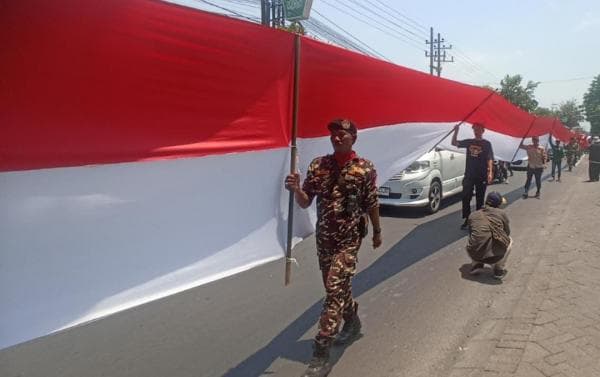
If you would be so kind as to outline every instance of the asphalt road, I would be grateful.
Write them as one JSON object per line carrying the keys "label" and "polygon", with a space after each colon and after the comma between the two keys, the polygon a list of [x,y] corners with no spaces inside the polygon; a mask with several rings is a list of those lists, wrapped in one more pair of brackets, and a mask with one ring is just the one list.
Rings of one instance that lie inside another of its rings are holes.
{"label": "asphalt road", "polygon": [[[283,287],[284,262],[279,260],[237,275],[160,300],[78,327],[0,351],[0,375],[7,377],[53,377],[132,376],[147,377],[219,376],[236,377],[267,376],[300,376],[311,355],[311,340],[315,333],[323,292],[315,254],[314,239],[310,237],[293,250],[301,266],[294,267],[291,286]],[[490,304],[495,280],[488,278],[474,280],[465,274],[468,260],[464,248],[466,232],[460,230],[460,197],[444,201],[443,208],[435,215],[427,216],[416,210],[384,210],[382,221],[384,245],[374,252],[369,244],[363,245],[359,255],[359,271],[354,280],[354,292],[359,304],[364,336],[352,345],[333,352],[334,368],[330,376],[445,376],[458,347]],[[543,205],[545,196],[560,195],[570,178],[566,172],[562,183],[545,182],[542,200],[532,199],[525,201],[520,198],[525,173],[515,172],[510,184],[496,184],[491,189],[507,194],[514,238],[531,230],[526,207]]]}

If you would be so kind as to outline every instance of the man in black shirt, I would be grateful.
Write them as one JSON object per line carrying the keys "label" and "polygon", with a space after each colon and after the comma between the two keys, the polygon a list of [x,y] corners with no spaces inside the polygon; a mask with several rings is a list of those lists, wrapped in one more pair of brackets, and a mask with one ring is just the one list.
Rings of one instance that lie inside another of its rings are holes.
{"label": "man in black shirt", "polygon": [[478,210],[483,207],[486,189],[487,185],[492,183],[493,177],[493,150],[490,142],[482,138],[485,129],[483,124],[474,123],[472,128],[475,136],[473,139],[457,140],[459,125],[454,128],[454,132],[452,140],[452,145],[459,148],[466,148],[466,161],[465,172],[463,182],[462,217],[464,221],[460,229],[466,229],[468,225],[467,220],[471,212],[471,203],[474,187],[476,192],[476,209]]}

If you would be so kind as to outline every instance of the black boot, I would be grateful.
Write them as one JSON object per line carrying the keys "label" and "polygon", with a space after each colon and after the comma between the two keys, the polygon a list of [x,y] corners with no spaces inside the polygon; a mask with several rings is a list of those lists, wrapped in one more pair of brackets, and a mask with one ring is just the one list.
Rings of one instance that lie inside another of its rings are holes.
{"label": "black boot", "polygon": [[353,342],[359,338],[361,334],[361,322],[355,310],[353,314],[349,319],[345,321],[344,325],[341,331],[336,338],[334,342],[335,345],[347,345]]}
{"label": "black boot", "polygon": [[316,342],[313,345],[314,352],[313,353],[313,357],[309,363],[308,367],[302,376],[303,377],[326,377],[330,372],[332,368],[331,364],[329,362],[329,357],[330,343],[325,345],[320,344]]}

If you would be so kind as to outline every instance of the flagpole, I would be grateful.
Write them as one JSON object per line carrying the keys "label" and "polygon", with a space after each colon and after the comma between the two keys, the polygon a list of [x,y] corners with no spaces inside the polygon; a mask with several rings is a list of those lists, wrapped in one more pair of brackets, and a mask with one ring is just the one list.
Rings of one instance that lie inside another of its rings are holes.
{"label": "flagpole", "polygon": [[[556,118],[553,118],[553,122],[550,134],[549,135],[548,141],[546,143],[546,150],[548,146],[548,144],[553,136],[553,131],[555,127],[556,123]],[[551,145],[554,143],[550,143]]]}
{"label": "flagpole", "polygon": [[525,139],[528,135],[532,128],[537,118],[537,117],[534,116],[534,118],[529,127],[526,133],[521,140],[510,162],[511,163],[513,162],[519,150],[521,145]]}
{"label": "flagpole", "polygon": [[484,100],[467,115],[458,123],[441,139],[428,151],[430,152],[432,151],[452,133],[456,127],[458,127],[468,120],[468,118],[472,115],[486,102],[495,94],[495,92],[491,92]]}
{"label": "flagpole", "polygon": [[[297,33],[294,40],[294,67],[293,90],[293,113],[291,139],[291,149],[290,170],[290,174],[295,174],[297,170],[297,147],[296,143],[298,118],[299,96],[300,53],[301,37]],[[292,256],[293,219],[294,201],[294,194],[291,190],[289,194],[288,215],[286,252],[285,263],[285,277],[284,281],[286,286],[290,284],[291,278],[291,264],[294,260]]]}

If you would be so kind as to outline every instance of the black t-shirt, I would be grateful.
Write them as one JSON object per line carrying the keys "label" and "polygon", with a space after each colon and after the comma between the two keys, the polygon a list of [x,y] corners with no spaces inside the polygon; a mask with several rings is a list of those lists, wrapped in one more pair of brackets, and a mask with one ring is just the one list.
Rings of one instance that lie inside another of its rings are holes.
{"label": "black t-shirt", "polygon": [[591,145],[589,149],[589,159],[590,161],[599,162],[600,160],[600,145],[599,143],[595,143]]}
{"label": "black t-shirt", "polygon": [[465,177],[468,178],[487,179],[488,160],[494,160],[492,147],[490,142],[484,139],[479,140],[475,139],[466,139],[458,141],[458,148],[467,148],[466,155]]}

